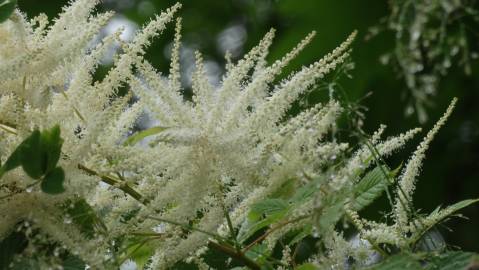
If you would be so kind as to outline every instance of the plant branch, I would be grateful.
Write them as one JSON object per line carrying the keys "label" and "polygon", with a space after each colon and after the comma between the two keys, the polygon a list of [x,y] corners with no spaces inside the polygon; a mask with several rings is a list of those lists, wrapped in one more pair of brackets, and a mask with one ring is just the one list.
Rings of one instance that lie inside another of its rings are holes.
{"label": "plant branch", "polygon": [[235,259],[242,262],[245,265],[251,269],[256,270],[260,270],[261,268],[256,262],[247,257],[244,253],[233,248],[225,245],[221,245],[215,242],[211,241],[208,243],[208,247],[224,253]]}
{"label": "plant branch", "polygon": [[105,183],[118,188],[132,197],[141,203],[145,205],[146,205],[150,202],[149,200],[145,198],[137,191],[130,186],[125,182],[106,175],[103,175],[81,164],[78,164],[78,168],[83,171],[90,175],[98,176]]}
{"label": "plant branch", "polygon": [[289,224],[297,222],[305,218],[309,217],[309,215],[303,215],[291,220],[287,220],[279,223],[278,224],[267,231],[262,235],[256,239],[242,250],[244,252],[248,251],[250,249],[255,245],[263,240],[272,233],[277,230]]}

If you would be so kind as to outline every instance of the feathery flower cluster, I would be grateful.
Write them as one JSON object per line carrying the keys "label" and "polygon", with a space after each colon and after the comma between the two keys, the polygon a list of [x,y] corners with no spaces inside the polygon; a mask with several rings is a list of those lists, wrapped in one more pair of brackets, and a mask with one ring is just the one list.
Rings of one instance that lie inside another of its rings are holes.
{"label": "feathery flower cluster", "polygon": [[[47,129],[59,123],[64,141],[60,163],[66,172],[65,192],[54,196],[42,193],[22,170],[17,169],[5,175],[0,181],[0,239],[6,237],[21,222],[28,222],[94,269],[115,267],[121,254],[116,253],[131,235],[154,234],[157,240],[148,242],[151,249],[147,266],[152,269],[165,269],[188,258],[205,267],[205,262],[199,257],[206,246],[218,246],[218,239],[228,238],[234,229],[247,226],[248,212],[252,206],[281,193],[286,185],[303,194],[290,203],[296,206],[288,211],[287,218],[270,225],[282,227],[264,236],[270,248],[288,232],[313,224],[316,216],[320,220],[315,230],[319,232],[328,248],[327,256],[318,255],[318,264],[338,265],[352,251],[362,259],[371,250],[360,240],[362,248],[346,247],[348,243],[334,228],[336,221],[322,223],[334,211],[348,215],[359,229],[361,238],[373,242],[405,244],[398,229],[415,223],[407,218],[415,180],[427,146],[444,119],[427,136],[407,165],[398,185],[405,193],[398,193],[398,201],[408,201],[406,205],[396,205],[397,224],[392,227],[363,220],[357,215],[354,203],[355,186],[375,159],[370,147],[377,149],[377,154],[383,158],[402,146],[420,130],[415,129],[384,141],[379,140],[384,127],[374,134],[369,145],[365,145],[349,158],[345,152],[351,147],[327,138],[342,110],[340,103],[334,100],[314,106],[293,117],[286,115],[292,104],[303,94],[313,89],[317,82],[347,60],[354,32],[342,44],[319,60],[294,73],[279,83],[274,81],[282,70],[313,38],[314,32],[305,37],[291,52],[269,65],[266,60],[274,35],[273,29],[236,64],[229,64],[220,86],[216,88],[208,81],[201,53],[196,52],[196,68],[192,82],[193,100],[185,100],[182,94],[179,54],[181,43],[181,20],[177,20],[169,77],[162,76],[143,56],[152,38],[159,34],[181,6],[177,4],[154,18],[128,44],[120,40],[120,31],[106,37],[97,45],[90,42],[113,14],[109,13],[90,15],[98,1],[76,0],[50,25],[43,14],[29,21],[19,10],[8,20],[0,25],[0,151],[2,162],[34,128]],[[94,237],[86,237],[64,212],[60,211],[61,205],[82,198],[90,205],[102,224]],[[123,46],[112,67],[103,80],[94,80],[93,73],[107,49],[118,42]],[[147,111],[158,125],[132,135],[131,131],[139,117]],[[119,95],[119,87],[126,87],[129,94]],[[337,163],[336,156],[345,156],[344,163]],[[438,220],[433,218],[425,221],[428,227]],[[147,137],[150,145],[138,142]],[[285,248],[285,262],[291,253]]]}

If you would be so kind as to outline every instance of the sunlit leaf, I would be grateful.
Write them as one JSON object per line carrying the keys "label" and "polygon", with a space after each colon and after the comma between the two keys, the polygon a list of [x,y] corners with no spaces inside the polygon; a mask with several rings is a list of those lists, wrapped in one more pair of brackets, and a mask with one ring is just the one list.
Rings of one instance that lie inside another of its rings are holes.
{"label": "sunlit leaf", "polygon": [[165,127],[153,127],[145,130],[141,131],[140,131],[127,138],[123,144],[125,146],[129,146],[134,145],[143,139],[149,136],[155,135],[169,128]]}

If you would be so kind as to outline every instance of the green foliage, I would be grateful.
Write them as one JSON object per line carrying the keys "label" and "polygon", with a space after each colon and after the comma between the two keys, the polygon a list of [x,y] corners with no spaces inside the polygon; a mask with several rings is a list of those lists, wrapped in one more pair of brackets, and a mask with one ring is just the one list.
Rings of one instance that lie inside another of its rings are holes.
{"label": "green foliage", "polygon": [[241,243],[245,242],[249,238],[258,231],[275,223],[279,221],[284,218],[290,209],[290,205],[282,199],[266,199],[257,203],[252,206],[247,219],[242,225],[239,231],[237,236],[237,240]]}
{"label": "green foliage", "polygon": [[401,269],[418,270],[423,269],[421,266],[420,262],[412,255],[408,253],[401,253],[389,257],[384,260],[380,263],[368,269],[375,270],[397,270]]}
{"label": "green foliage", "polygon": [[80,259],[77,257],[70,254],[64,259],[63,264],[62,263],[63,270],[84,270],[86,266],[84,262]]}
{"label": "green foliage", "polygon": [[429,259],[428,265],[427,269],[432,270],[471,270],[476,269],[479,265],[479,258],[477,254],[472,253],[468,252],[455,251],[451,251],[433,257]]}
{"label": "green foliage", "polygon": [[340,219],[344,214],[344,206],[347,200],[345,194],[342,194],[338,196],[331,196],[325,201],[325,205],[322,209],[320,213],[319,223],[318,224],[318,228],[321,233],[324,233],[331,229],[331,227],[335,225]]}
{"label": "green foliage", "polygon": [[61,208],[64,209],[66,215],[68,219],[71,219],[72,223],[76,225],[81,232],[89,239],[94,238],[97,233],[105,234],[107,230],[106,226],[101,219],[92,208],[84,199],[80,198],[74,201],[69,200],[64,203]]}
{"label": "green foliage", "polygon": [[[248,214],[248,218],[241,226],[238,233],[238,241],[242,243],[262,229],[268,227],[273,224],[281,221],[285,221],[290,210],[294,209],[304,203],[311,198],[317,189],[315,180],[298,189],[297,188],[295,193],[293,188],[294,180],[288,180],[276,194],[278,196],[287,197],[290,193],[294,192],[289,199],[285,198],[269,198],[252,205]],[[304,232],[312,230],[310,228],[306,228],[296,241],[300,241],[304,236],[305,238]]]}
{"label": "green foliage", "polygon": [[141,131],[140,131],[131,136],[128,137],[123,144],[123,145],[127,146],[131,146],[134,145],[145,138],[149,136],[155,135],[167,129],[169,129],[165,127],[154,127]]}
{"label": "green foliage", "polygon": [[458,251],[450,251],[440,254],[417,254],[401,253],[391,256],[368,269],[375,270],[392,270],[409,269],[416,270],[414,269],[441,270],[461,270],[476,269],[479,263],[479,256],[473,253]]}
{"label": "green foliage", "polygon": [[41,188],[43,192],[50,194],[57,194],[61,193],[65,191],[63,184],[65,176],[63,169],[60,167],[56,167],[51,171],[46,174],[41,183]]}
{"label": "green foliage", "polygon": [[[380,167],[378,166],[374,168],[374,169],[367,173],[355,187],[354,194],[354,199],[351,205],[351,208],[356,211],[361,210],[372,203],[376,199],[381,196],[391,183],[388,179],[393,179],[398,171],[397,169],[391,172],[384,166]],[[383,170],[386,174],[390,175],[384,175]]]}
{"label": "green foliage", "polygon": [[17,4],[17,0],[0,0],[0,23],[4,22],[5,21],[10,17],[14,10]]}
{"label": "green foliage", "polygon": [[26,247],[28,242],[25,236],[22,232],[13,232],[9,235],[0,242],[0,270],[7,269],[12,262],[14,258],[15,254],[22,252]]}
{"label": "green foliage", "polygon": [[443,209],[437,208],[430,214],[427,217],[423,218],[420,217],[415,223],[418,223],[423,225],[415,231],[414,235],[411,238],[412,244],[419,240],[422,236],[424,234],[439,223],[448,217],[460,210],[475,203],[479,202],[479,199],[468,199],[454,204]]}
{"label": "green foliage", "polygon": [[150,242],[155,238],[149,238],[135,237],[128,240],[125,244],[125,259],[127,258],[133,260],[136,264],[139,269],[143,269],[148,262],[150,257],[154,254],[154,249]]}
{"label": "green foliage", "polygon": [[9,171],[21,166],[27,175],[36,180],[41,180],[41,188],[45,193],[54,194],[58,194],[64,192],[63,184],[65,176],[63,169],[57,166],[60,157],[63,140],[60,136],[60,127],[56,125],[49,130],[45,130],[41,132],[37,129],[32,132],[12,153],[0,169],[0,178]]}

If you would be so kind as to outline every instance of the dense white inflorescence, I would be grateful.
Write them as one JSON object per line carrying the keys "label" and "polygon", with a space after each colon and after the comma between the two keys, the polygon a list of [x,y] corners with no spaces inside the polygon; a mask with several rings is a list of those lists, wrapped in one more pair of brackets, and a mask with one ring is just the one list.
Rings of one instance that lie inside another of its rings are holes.
{"label": "dense white inflorescence", "polygon": [[[227,215],[234,227],[242,226],[251,205],[273,195],[287,183],[298,188],[320,178],[321,192],[301,204],[290,213],[290,219],[308,217],[271,234],[267,240],[271,246],[287,232],[311,222],[333,194],[349,194],[362,175],[374,162],[370,148],[365,145],[348,157],[349,145],[330,140],[330,133],[343,109],[338,101],[332,100],[312,107],[293,117],[288,117],[287,112],[298,98],[312,89],[324,76],[346,61],[355,33],[351,34],[342,44],[319,60],[295,72],[280,82],[275,81],[282,69],[313,39],[314,31],[282,58],[269,65],[266,58],[275,33],[273,29],[235,65],[230,63],[219,87],[209,84],[201,53],[196,52],[196,68],[192,81],[193,98],[189,101],[183,97],[179,62],[181,20],[177,20],[169,77],[162,76],[143,56],[152,38],[158,35],[172,19],[181,5],[177,4],[154,18],[128,44],[121,41],[119,31],[92,45],[92,40],[113,14],[107,13],[91,14],[98,1],[76,0],[50,25],[43,14],[29,21],[19,10],[5,23],[0,24],[0,150],[2,162],[34,128],[45,129],[59,123],[64,141],[60,163],[66,172],[66,192],[54,196],[42,193],[37,187],[25,189],[32,181],[20,168],[5,175],[0,182],[0,238],[5,237],[19,222],[27,220],[53,238],[94,268],[108,267],[114,259],[110,248],[114,240],[139,232],[156,232],[161,235],[153,245],[150,268],[163,269],[179,261],[194,255],[214,239],[201,231],[213,232],[225,237],[229,235]],[[84,239],[73,224],[66,222],[58,209],[59,204],[74,198],[84,198],[100,214],[108,232],[91,239]],[[396,228],[363,220],[346,204],[345,211],[354,221],[365,240],[402,245],[402,239]],[[319,265],[339,265],[349,253],[366,255],[368,247],[362,241],[361,248],[348,247],[348,242],[331,227],[324,241],[328,246],[327,256],[316,259]],[[399,199],[410,202],[416,177],[427,146],[444,119],[442,119],[419,147],[402,174],[399,185],[406,193],[399,193]],[[421,130],[415,129],[386,140],[379,138],[386,127],[382,126],[370,141],[380,156],[388,156]],[[147,111],[158,125],[151,129],[149,144],[127,141],[139,117]],[[108,73],[102,80],[93,80],[93,74],[106,50],[118,42],[122,49]],[[408,226],[407,209],[396,205],[398,226]],[[183,224],[194,223],[197,230],[186,233],[174,224],[160,221],[167,220]],[[331,168],[336,156],[344,156],[344,162]],[[128,89],[126,95],[118,94],[121,87]],[[194,258],[201,265],[205,264],[199,258]]]}

